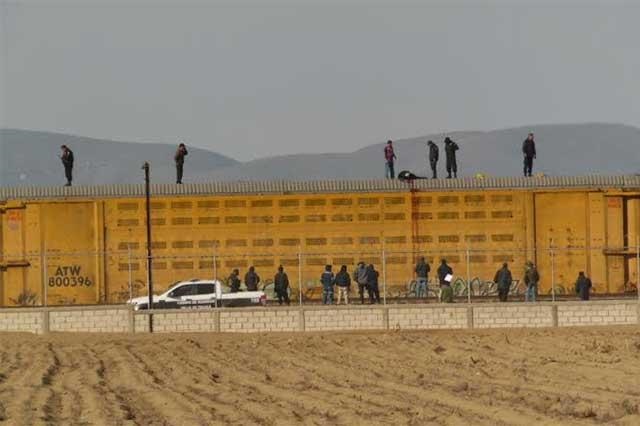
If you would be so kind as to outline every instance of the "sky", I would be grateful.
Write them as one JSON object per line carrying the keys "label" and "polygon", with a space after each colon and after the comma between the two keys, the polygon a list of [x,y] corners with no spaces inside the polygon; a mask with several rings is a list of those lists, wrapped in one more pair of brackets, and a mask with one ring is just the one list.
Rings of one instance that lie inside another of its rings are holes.
{"label": "sky", "polygon": [[0,127],[50,131],[125,141],[185,143],[213,150],[243,161],[282,154],[349,151],[383,141],[457,130],[488,130],[531,124],[551,123],[612,122],[640,126],[640,86],[636,78],[640,65],[640,2],[604,1],[425,1],[412,3],[397,1],[203,1],[58,1],[0,0]]}

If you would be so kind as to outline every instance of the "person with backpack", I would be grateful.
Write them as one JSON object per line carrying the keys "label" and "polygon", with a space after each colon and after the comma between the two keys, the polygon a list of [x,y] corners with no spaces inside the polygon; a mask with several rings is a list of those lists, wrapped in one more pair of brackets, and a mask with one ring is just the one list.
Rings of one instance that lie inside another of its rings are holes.
{"label": "person with backpack", "polygon": [[431,169],[432,173],[432,178],[435,179],[437,178],[437,163],[439,159],[439,149],[437,145],[430,139],[427,144],[429,149],[429,153],[428,156]]}
{"label": "person with backpack", "polygon": [[375,269],[373,265],[369,264],[367,267],[367,281],[370,303],[371,304],[377,303],[380,304],[379,279],[379,273]]}
{"label": "person with backpack", "polygon": [[335,279],[332,269],[332,265],[326,265],[325,269],[321,275],[320,281],[323,287],[323,304],[328,305],[333,304],[333,298]]}
{"label": "person with backpack", "polygon": [[356,269],[353,274],[353,276],[358,285],[358,288],[361,304],[364,304],[364,292],[367,287],[367,272],[366,267],[364,262],[359,262]]}
{"label": "person with backpack", "polygon": [[506,262],[502,264],[502,268],[497,271],[494,278],[494,281],[497,285],[498,289],[498,293],[500,302],[506,302],[508,297],[509,292],[512,282],[512,274],[508,268],[508,264]]}
{"label": "person with backpack", "polygon": [[67,183],[64,185],[69,187],[72,186],[72,176],[74,160],[74,156],[73,152],[69,149],[67,145],[62,145],[61,147],[62,153],[60,157],[64,167]]}
{"label": "person with backpack", "polygon": [[348,300],[351,284],[351,278],[347,270],[347,265],[342,265],[340,270],[335,278],[335,284],[338,290],[338,295],[337,304],[339,305],[344,298],[344,302],[347,306],[349,303],[349,298]]}
{"label": "person with backpack", "polygon": [[284,271],[283,267],[284,266],[280,265],[276,274],[274,278],[274,289],[277,296],[279,305],[283,305],[283,300],[286,305],[290,305],[290,301],[288,292],[290,286],[288,276]]}
{"label": "person with backpack", "polygon": [[448,137],[446,137],[444,143],[445,143],[446,163],[446,169],[448,174],[447,178],[449,179],[452,178],[452,172],[454,178],[457,178],[457,164],[456,153],[459,149],[458,145]]}
{"label": "person with backpack", "polygon": [[245,276],[245,284],[248,292],[249,291],[258,291],[258,284],[260,283],[260,279],[259,275],[255,272],[255,270],[254,266],[250,266],[250,267],[248,271]]}
{"label": "person with backpack", "polygon": [[426,262],[424,257],[421,257],[415,268],[416,278],[416,298],[423,298],[427,296],[428,273],[430,272],[430,265]]}
{"label": "person with backpack", "polygon": [[174,157],[176,168],[176,184],[182,184],[183,172],[185,156],[189,154],[184,143],[180,143]]}
{"label": "person with backpack", "polygon": [[526,265],[525,274],[524,279],[526,287],[525,298],[525,302],[535,302],[536,300],[538,284],[540,278],[536,266],[529,260]]}
{"label": "person with backpack", "polygon": [[590,297],[590,291],[592,287],[592,283],[590,279],[585,274],[583,271],[580,271],[575,285],[575,289],[576,293],[582,301],[588,301]]}
{"label": "person with backpack", "polygon": [[522,147],[522,151],[524,156],[524,177],[531,177],[532,175],[533,160],[536,158],[536,149],[535,144],[534,137],[533,133],[529,133],[527,139],[523,143]]}

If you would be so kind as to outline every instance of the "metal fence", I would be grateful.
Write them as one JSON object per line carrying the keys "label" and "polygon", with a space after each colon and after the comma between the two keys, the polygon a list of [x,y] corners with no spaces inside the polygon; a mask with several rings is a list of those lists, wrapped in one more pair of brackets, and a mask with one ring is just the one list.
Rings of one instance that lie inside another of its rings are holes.
{"label": "metal fence", "polygon": [[[451,287],[457,302],[495,300],[498,292],[494,274],[506,262],[514,277],[509,289],[510,300],[523,300],[526,289],[524,279],[526,262],[532,261],[536,266],[541,277],[537,291],[539,300],[561,300],[575,297],[574,284],[579,271],[584,271],[593,281],[592,294],[597,297],[640,297],[638,282],[640,275],[640,249],[636,247],[551,247],[518,249],[493,249],[455,248],[443,250],[402,250],[395,249],[347,250],[339,252],[316,252],[298,247],[286,252],[228,253],[217,247],[200,251],[182,250],[180,254],[162,254],[162,249],[155,250],[151,260],[155,293],[160,294],[176,282],[197,279],[216,279],[226,284],[232,269],[239,269],[242,282],[248,268],[253,265],[261,279],[259,288],[266,293],[271,304],[276,300],[273,281],[278,266],[282,265],[289,278],[291,302],[299,304],[321,303],[323,290],[320,277],[326,265],[332,265],[335,274],[344,264],[351,276],[359,261],[373,266],[379,273],[379,289],[382,303],[426,303],[439,301],[441,290],[436,271],[443,258],[453,269]],[[123,250],[100,252],[70,252],[46,250],[14,255],[0,252],[0,295],[3,306],[36,306],[122,303],[129,298],[148,295],[148,259],[143,247],[130,246]],[[426,297],[417,297],[415,265],[422,256],[431,267]],[[356,303],[361,303],[356,282],[351,286],[351,299]],[[369,296],[366,287],[362,298],[368,304]]]}

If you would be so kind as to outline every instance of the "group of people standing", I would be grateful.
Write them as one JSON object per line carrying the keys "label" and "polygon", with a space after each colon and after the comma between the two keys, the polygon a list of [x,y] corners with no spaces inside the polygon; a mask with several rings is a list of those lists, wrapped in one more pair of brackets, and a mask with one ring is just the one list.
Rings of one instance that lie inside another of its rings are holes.
{"label": "group of people standing", "polygon": [[[285,304],[290,305],[289,291],[290,287],[289,279],[282,265],[280,265],[274,277],[274,292],[278,299],[279,305]],[[247,291],[258,291],[261,280],[260,276],[257,273],[254,266],[250,266],[244,278],[245,285]],[[230,289],[230,292],[235,293],[241,291],[241,282],[238,269],[233,269],[232,274],[227,278],[227,283]]]}
{"label": "group of people standing", "polygon": [[[439,267],[437,273],[441,293],[440,297],[441,301],[447,303],[453,301],[453,291],[451,287],[451,283],[453,276],[453,270],[447,263],[446,259],[442,259]],[[537,297],[540,278],[539,272],[533,262],[529,261],[525,264],[524,281],[526,287],[525,292],[525,302],[535,302]],[[493,282],[497,285],[499,302],[507,302],[513,281],[513,276],[506,261],[502,266],[495,274]],[[431,268],[422,256],[415,266],[416,282],[415,294],[417,298],[426,298],[428,287],[428,275]],[[587,277],[583,271],[580,271],[575,284],[575,292],[581,300],[588,300],[592,286],[591,280]]]}
{"label": "group of people standing", "polygon": [[339,272],[335,275],[332,271],[332,265],[326,265],[325,269],[321,275],[320,280],[323,290],[322,299],[322,303],[326,305],[330,305],[334,303],[334,295],[336,289],[338,294],[337,301],[337,305],[344,301],[344,304],[349,304],[349,295],[351,291],[352,277],[357,285],[361,304],[365,303],[364,293],[366,289],[371,304],[380,303],[379,278],[379,274],[372,264],[367,265],[363,262],[359,262],[352,276],[348,273],[346,265],[342,265]]}
{"label": "group of people standing", "polygon": [[[326,265],[320,277],[320,281],[322,285],[322,303],[326,305],[336,304],[349,304],[352,284],[357,285],[360,303],[365,304],[365,291],[370,304],[380,303],[379,273],[372,264],[366,264],[360,261],[351,275],[348,271],[346,265],[342,265],[339,271],[335,275],[332,270],[332,265]],[[440,301],[444,303],[452,303],[454,299],[454,293],[451,286],[454,270],[443,257],[436,272],[440,291]],[[416,283],[415,294],[417,299],[426,299],[428,294],[429,275],[431,268],[425,257],[420,257],[415,266]],[[273,278],[274,292],[280,305],[290,305],[290,284],[288,276],[281,264]],[[537,297],[540,278],[538,271],[533,262],[529,261],[525,264],[524,281],[526,286],[525,297],[525,302],[535,302]],[[506,261],[499,270],[495,273],[494,282],[497,286],[499,302],[507,302],[513,281],[513,276]],[[575,284],[575,292],[581,300],[589,300],[592,282],[581,270]],[[244,281],[247,291],[258,291],[261,278],[257,273],[254,266],[250,266],[244,277]],[[241,291],[241,282],[238,268],[234,269],[228,278],[227,283],[232,293]],[[337,303],[335,298],[337,292]]]}
{"label": "group of people standing", "polygon": [[[444,142],[444,147],[446,158],[446,165],[447,179],[457,178],[457,152],[461,147],[449,137],[445,137]],[[524,158],[524,167],[523,172],[525,177],[532,177],[533,161],[536,157],[536,150],[533,132],[529,133],[522,145],[522,151]],[[384,148],[385,168],[385,177],[391,179],[395,179],[395,161],[398,159],[393,146],[393,141],[389,140]],[[439,160],[439,148],[437,144],[430,139],[427,143],[427,156],[432,175],[432,179],[437,179],[437,167]]]}

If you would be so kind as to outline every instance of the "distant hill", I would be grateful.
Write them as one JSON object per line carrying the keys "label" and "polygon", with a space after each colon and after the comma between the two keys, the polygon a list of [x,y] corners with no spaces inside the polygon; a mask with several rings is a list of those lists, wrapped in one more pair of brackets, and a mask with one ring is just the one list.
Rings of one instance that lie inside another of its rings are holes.
{"label": "distant hill", "polygon": [[[74,181],[83,185],[94,184],[130,183],[143,181],[141,166],[144,161],[149,161],[152,165],[152,178],[158,182],[171,182],[175,180],[175,170],[173,163],[176,145],[149,143],[130,143],[96,139],[55,133],[8,129],[0,129],[0,183],[5,186],[40,185],[61,185],[65,183],[63,168],[59,159],[60,145],[67,144],[75,153]],[[189,148],[188,165],[190,174],[207,174],[216,168],[228,167],[240,164],[235,160],[203,149]]]}
{"label": "distant hill", "polygon": [[[522,160],[521,145],[528,132],[535,132],[538,154],[533,171],[553,175],[621,174],[634,174],[640,170],[638,147],[640,140],[640,128],[617,124],[588,123],[584,124],[536,125],[485,132],[451,132],[445,133],[460,145],[458,160],[460,176],[469,176],[479,172],[492,176],[518,176],[522,174]],[[60,144],[67,143],[76,153],[75,175],[77,184],[102,184],[142,182],[140,167],[143,161],[151,161],[154,182],[172,182],[174,178],[173,157],[175,146],[165,144],[116,142],[52,133],[7,129],[0,129],[0,184],[8,186],[25,185],[56,185],[64,183],[62,167],[57,156]],[[186,160],[185,182],[220,180],[277,180],[356,179],[382,178],[384,174],[383,141],[349,153],[301,154],[265,158],[243,163],[207,150],[192,148]],[[441,149],[440,176],[444,176],[444,133],[394,141],[398,158],[395,171],[410,170],[419,175],[427,175],[426,140],[433,139]]]}

